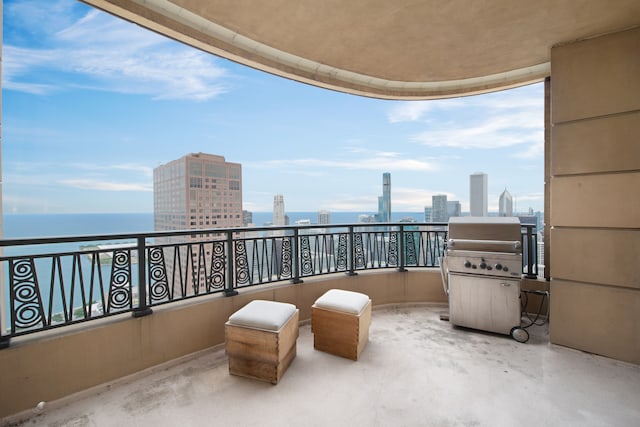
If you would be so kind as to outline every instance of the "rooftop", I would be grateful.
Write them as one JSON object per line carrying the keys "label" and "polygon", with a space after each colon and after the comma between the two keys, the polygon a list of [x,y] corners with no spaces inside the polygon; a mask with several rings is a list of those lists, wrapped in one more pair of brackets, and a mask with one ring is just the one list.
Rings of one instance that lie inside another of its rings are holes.
{"label": "rooftop", "polygon": [[383,305],[374,309],[369,341],[359,360],[355,362],[314,350],[309,322],[302,324],[297,344],[297,356],[280,382],[275,385],[229,375],[224,349],[219,346],[61,400],[47,403],[42,411],[29,411],[20,418],[6,419],[0,425],[46,425],[50,426],[197,425],[291,425],[374,426],[378,425],[497,426],[625,426],[636,425],[640,419],[640,366],[626,363],[550,344],[548,338],[548,324],[530,327],[531,339],[523,345],[505,336],[457,328],[439,318],[447,305],[435,304]]}

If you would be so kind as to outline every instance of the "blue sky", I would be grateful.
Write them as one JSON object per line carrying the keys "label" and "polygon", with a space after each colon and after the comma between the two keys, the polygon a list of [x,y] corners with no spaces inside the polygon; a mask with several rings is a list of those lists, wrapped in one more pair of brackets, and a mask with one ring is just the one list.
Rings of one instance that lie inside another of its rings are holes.
{"label": "blue sky", "polygon": [[506,187],[515,198],[517,211],[543,210],[543,181],[544,107],[542,83],[481,96],[431,101],[384,101],[334,92],[275,77],[190,48],[72,0],[5,0],[2,65],[2,154],[4,213],[34,213],[153,212],[153,168],[192,152],[211,152],[243,165],[243,208],[252,211],[271,211],[274,194],[284,194],[286,212],[318,210],[376,212],[384,172],[391,172],[392,204],[393,212],[422,212],[434,194],[447,194],[449,200],[460,200],[464,212],[469,208],[469,174],[480,171],[489,174],[489,211],[497,211],[498,197]]}

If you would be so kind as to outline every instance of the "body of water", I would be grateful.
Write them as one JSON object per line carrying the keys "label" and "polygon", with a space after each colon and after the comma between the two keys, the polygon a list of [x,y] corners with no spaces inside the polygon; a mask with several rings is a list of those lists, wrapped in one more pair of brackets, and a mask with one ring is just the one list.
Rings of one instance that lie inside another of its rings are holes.
{"label": "body of water", "polygon": [[[137,214],[14,214],[4,215],[3,238],[53,237],[104,234],[146,233],[154,231],[153,218],[153,213],[141,213]],[[357,223],[360,215],[375,215],[371,212],[331,212],[331,224]],[[312,224],[317,223],[317,212],[289,212],[290,225],[295,225],[296,221],[309,219]],[[424,222],[424,213],[406,212],[392,213],[392,221],[398,221],[408,218],[412,218],[420,222]],[[272,212],[253,212],[253,221],[256,227],[272,222]]]}
{"label": "body of water", "polygon": [[141,233],[153,231],[153,214],[149,213],[141,214],[17,214],[3,215],[3,238],[51,237],[122,233]]}

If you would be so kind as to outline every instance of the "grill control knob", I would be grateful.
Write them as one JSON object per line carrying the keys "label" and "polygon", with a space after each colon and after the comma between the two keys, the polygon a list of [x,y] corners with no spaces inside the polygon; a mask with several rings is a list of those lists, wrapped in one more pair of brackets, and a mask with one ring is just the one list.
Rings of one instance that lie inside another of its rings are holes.
{"label": "grill control knob", "polygon": [[468,260],[464,263],[464,267],[466,268],[470,268],[471,266],[470,260],[469,262]]}
{"label": "grill control knob", "polygon": [[479,266],[481,269],[485,269],[487,266],[487,265],[484,261],[482,262],[481,262]]}
{"label": "grill control knob", "polygon": [[500,263],[498,263],[493,267],[497,270],[502,270],[503,267],[502,266]]}
{"label": "grill control knob", "polygon": [[505,266],[501,269],[505,272],[508,272],[509,270],[510,269],[506,266]]}

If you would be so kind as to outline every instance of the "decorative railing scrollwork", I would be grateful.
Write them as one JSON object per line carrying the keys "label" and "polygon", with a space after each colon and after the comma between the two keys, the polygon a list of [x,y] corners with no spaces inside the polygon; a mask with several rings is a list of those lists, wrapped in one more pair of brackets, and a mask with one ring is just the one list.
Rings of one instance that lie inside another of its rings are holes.
{"label": "decorative railing scrollwork", "polygon": [[133,305],[131,286],[131,271],[130,252],[127,250],[117,250],[113,252],[112,260],[113,258],[112,268],[109,291],[108,306],[108,311],[131,309]]}
{"label": "decorative railing scrollwork", "polygon": [[36,274],[35,264],[33,259],[17,259],[10,262],[10,278],[11,312],[14,320],[12,323],[12,332],[14,333],[19,329],[25,329],[32,328],[38,325],[44,325],[45,319],[41,296]]}

